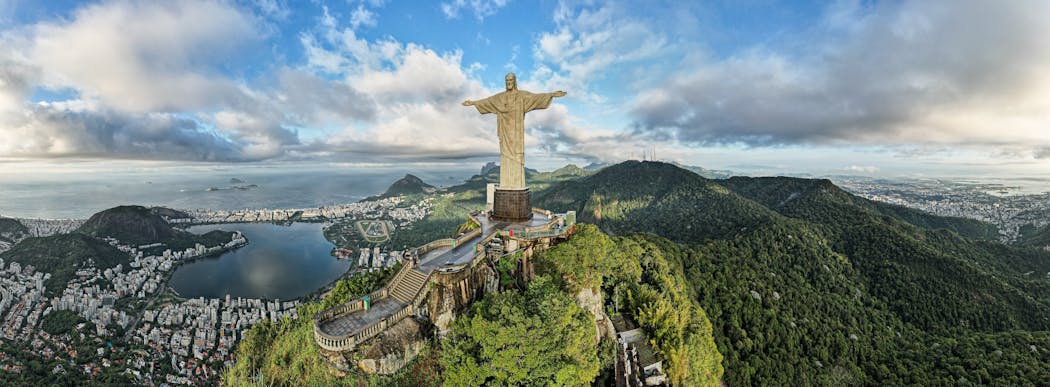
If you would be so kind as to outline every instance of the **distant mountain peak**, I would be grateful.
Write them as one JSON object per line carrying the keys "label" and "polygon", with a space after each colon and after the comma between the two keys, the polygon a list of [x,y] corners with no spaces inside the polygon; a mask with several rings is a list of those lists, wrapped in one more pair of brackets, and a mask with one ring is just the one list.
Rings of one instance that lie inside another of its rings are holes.
{"label": "distant mountain peak", "polygon": [[385,192],[377,197],[375,198],[381,198],[392,197],[402,195],[408,195],[425,193],[429,193],[435,191],[436,187],[425,182],[420,178],[411,174],[406,174],[405,176],[391,184]]}
{"label": "distant mountain peak", "polygon": [[495,162],[490,161],[483,166],[480,171],[480,176],[484,176],[494,171],[498,173],[499,169],[499,164]]}

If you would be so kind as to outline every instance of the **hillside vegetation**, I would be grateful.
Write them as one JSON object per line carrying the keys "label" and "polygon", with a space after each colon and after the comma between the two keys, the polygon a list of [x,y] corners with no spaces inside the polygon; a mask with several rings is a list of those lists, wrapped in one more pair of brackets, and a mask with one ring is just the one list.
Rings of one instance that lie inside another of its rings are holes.
{"label": "hillside vegetation", "polygon": [[162,246],[146,250],[146,254],[160,254],[164,249],[181,250],[195,247],[198,242],[209,247],[223,244],[230,241],[233,232],[215,230],[199,235],[172,227],[162,216],[175,218],[188,217],[185,213],[160,207],[147,208],[140,206],[118,206],[92,215],[76,232],[98,238],[112,237],[117,239],[122,243],[134,246],[158,243],[162,243]]}
{"label": "hillside vegetation", "polygon": [[1025,246],[1030,246],[1040,248],[1044,248],[1050,245],[1050,224],[1038,228],[1029,225],[1021,229],[1022,233],[1019,243]]}
{"label": "hillside vegetation", "polygon": [[131,245],[143,245],[155,243],[163,243],[165,248],[176,250],[182,250],[193,247],[199,242],[209,246],[228,242],[233,234],[229,232],[215,230],[203,235],[198,235],[172,227],[162,216],[179,217],[186,214],[177,211],[156,207],[152,209],[140,206],[118,206],[92,215],[76,232],[99,238],[111,237]]}
{"label": "hillside vegetation", "polygon": [[0,254],[0,258],[7,262],[17,262],[23,265],[33,265],[38,271],[50,273],[51,277],[45,281],[46,293],[50,296],[58,295],[74,277],[77,270],[87,267],[89,262],[101,270],[113,267],[119,264],[127,265],[129,261],[129,256],[103,241],[83,234],[63,234],[45,237],[34,237],[28,238],[15,245],[12,249]]}
{"label": "hillside vegetation", "polygon": [[845,219],[834,219],[839,215],[848,214],[854,217],[858,214],[888,217],[926,229],[945,229],[973,239],[998,240],[998,229],[992,224],[971,219],[938,216],[901,206],[873,201],[847,193],[826,179],[808,179],[785,177],[733,177],[720,183],[736,193],[763,205],[786,216],[818,221],[825,223],[836,223]]}
{"label": "hillside vegetation", "polygon": [[[659,236],[635,236],[653,241],[660,251],[682,263],[683,281],[696,290],[700,304],[711,320],[729,385],[955,383],[963,382],[1029,383],[1046,380],[1050,318],[1048,282],[1044,276],[1025,276],[1026,272],[1050,273],[1050,254],[965,237],[987,237],[991,230],[982,224],[886,206],[852,196],[824,180],[780,178],[737,178],[715,182],[666,164],[629,162],[609,167],[592,176],[554,186],[543,196],[541,205],[556,211],[578,210],[582,219],[595,221],[603,230],[617,234],[645,231]],[[658,243],[664,236],[677,243]],[[1030,340],[1029,347],[1015,344]]]}
{"label": "hillside vegetation", "polygon": [[655,350],[665,359],[664,366],[673,385],[692,386],[716,386],[722,377],[721,355],[714,344],[711,324],[682,279],[681,267],[668,260],[661,250],[642,238],[609,238],[592,225],[581,224],[569,240],[535,255],[536,278],[527,283],[501,281],[504,285],[499,293],[486,295],[485,299],[473,305],[469,313],[454,324],[447,339],[440,342],[445,385],[464,386],[487,385],[586,385],[601,381],[600,374],[613,375],[614,344],[609,338],[595,343],[597,333],[594,318],[574,301],[574,296],[582,292],[601,292],[607,300],[618,294],[620,299],[607,305],[607,313],[622,314],[636,322],[648,333]]}
{"label": "hillside vegetation", "polygon": [[729,237],[756,225],[769,222],[775,214],[758,204],[733,194],[726,188],[691,172],[669,164],[648,162],[629,161],[605,168],[590,177],[559,183],[536,195],[534,206],[559,212],[575,210],[579,221],[596,224],[605,232],[616,235],[637,232],[652,232],[682,241]]}
{"label": "hillside vegetation", "polygon": [[[533,257],[537,277],[527,284],[511,277],[520,258],[511,254],[495,266],[500,273],[500,293],[486,295],[452,326],[447,339],[438,342],[425,357],[441,359],[432,379],[450,385],[574,384],[609,383],[612,349],[592,342],[596,331],[586,310],[570,300],[593,290],[604,296],[606,314],[632,320],[646,332],[673,385],[958,385],[963,384],[1040,385],[1050,378],[1050,253],[1037,248],[1008,246],[995,241],[996,228],[982,222],[938,216],[855,197],[826,180],[786,178],[736,178],[713,181],[667,163],[626,162],[593,172],[571,168],[542,180],[535,173],[534,205],[559,212],[575,210],[581,223],[571,239]],[[493,177],[480,175],[454,188],[432,217],[413,227],[447,226],[446,234],[460,225],[467,210],[483,206],[483,188]],[[244,380],[280,384],[297,376],[274,377],[249,372]],[[294,364],[284,360],[264,370]],[[280,344],[255,348],[267,353]]]}
{"label": "hillside vegetation", "polygon": [[237,361],[234,367],[225,371],[222,380],[224,385],[278,385],[282,386],[303,385],[330,385],[334,384],[355,385],[363,381],[358,378],[341,378],[326,364],[313,340],[313,315],[323,310],[369,293],[383,286],[395,270],[389,269],[383,271],[371,272],[342,281],[323,299],[302,304],[297,309],[299,319],[265,320],[252,326],[245,338],[238,344],[235,356]]}
{"label": "hillside vegetation", "polygon": [[[172,228],[158,213],[179,217],[179,211],[156,208],[151,209],[139,206],[121,206],[96,213],[73,233],[27,238],[16,244],[9,250],[0,255],[7,262],[17,262],[23,265],[32,265],[39,271],[52,274],[45,282],[46,292],[49,296],[59,295],[77,271],[92,265],[102,271],[120,264],[128,265],[130,258],[128,254],[120,251],[100,238],[113,237],[126,244],[139,245],[161,242],[163,246],[150,249],[146,253],[158,254],[165,249],[180,250],[192,247],[199,243],[209,246],[224,244],[231,239],[232,233],[216,230],[200,235]],[[13,227],[7,222],[8,229]]]}
{"label": "hillside vegetation", "polygon": [[4,218],[0,217],[0,242],[14,243],[24,238],[29,236],[29,230],[16,219]]}
{"label": "hillside vegetation", "polygon": [[397,180],[389,186],[385,192],[379,195],[366,198],[365,201],[382,199],[383,198],[394,197],[402,195],[418,195],[430,193],[436,190],[437,188],[425,182],[417,176],[411,174],[407,174],[402,178]]}

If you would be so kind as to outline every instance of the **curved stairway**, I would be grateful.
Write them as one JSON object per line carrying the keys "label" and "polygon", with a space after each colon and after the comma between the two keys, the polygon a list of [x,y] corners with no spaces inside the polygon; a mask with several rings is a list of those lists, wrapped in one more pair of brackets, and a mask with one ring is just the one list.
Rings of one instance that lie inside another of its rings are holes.
{"label": "curved stairway", "polygon": [[414,268],[406,271],[405,275],[390,289],[388,295],[400,302],[406,304],[412,304],[419,292],[426,284],[428,276]]}

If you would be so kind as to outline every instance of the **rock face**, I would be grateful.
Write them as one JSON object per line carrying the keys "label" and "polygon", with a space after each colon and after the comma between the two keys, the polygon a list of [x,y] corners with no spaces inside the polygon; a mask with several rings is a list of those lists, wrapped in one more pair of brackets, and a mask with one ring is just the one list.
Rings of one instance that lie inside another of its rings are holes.
{"label": "rock face", "polygon": [[453,321],[474,301],[481,298],[485,293],[497,291],[499,283],[498,273],[484,264],[455,273],[438,273],[433,278],[434,284],[427,301],[427,310],[432,322],[438,331],[446,331]]}
{"label": "rock face", "polygon": [[422,352],[426,345],[426,335],[421,324],[413,318],[405,318],[385,331],[381,335],[364,345],[371,345],[359,353],[361,357],[358,361],[359,367],[366,372],[386,375],[395,373],[406,365]]}
{"label": "rock face", "polygon": [[592,315],[597,328],[595,342],[601,341],[602,336],[615,341],[615,329],[612,325],[611,321],[604,312],[603,306],[604,302],[603,296],[600,291],[587,288],[583,288],[574,297],[578,305]]}
{"label": "rock face", "polygon": [[339,377],[344,377],[350,373],[350,365],[343,353],[337,352],[330,352],[320,348],[319,352],[322,357],[329,365],[333,373]]}

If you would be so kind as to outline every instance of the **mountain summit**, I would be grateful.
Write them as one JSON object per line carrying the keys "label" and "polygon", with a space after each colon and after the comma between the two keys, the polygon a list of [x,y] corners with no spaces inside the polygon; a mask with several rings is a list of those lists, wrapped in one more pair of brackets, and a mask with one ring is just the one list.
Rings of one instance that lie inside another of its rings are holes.
{"label": "mountain summit", "polygon": [[392,197],[402,195],[407,195],[427,193],[433,192],[437,188],[425,182],[417,176],[410,174],[406,174],[404,177],[396,181],[392,184],[388,188],[379,198]]}
{"label": "mountain summit", "polygon": [[118,206],[92,215],[83,225],[76,230],[79,233],[99,238],[112,237],[126,243],[137,244],[146,244],[167,241],[175,237],[178,231],[172,228],[164,218],[148,208],[140,206]]}

